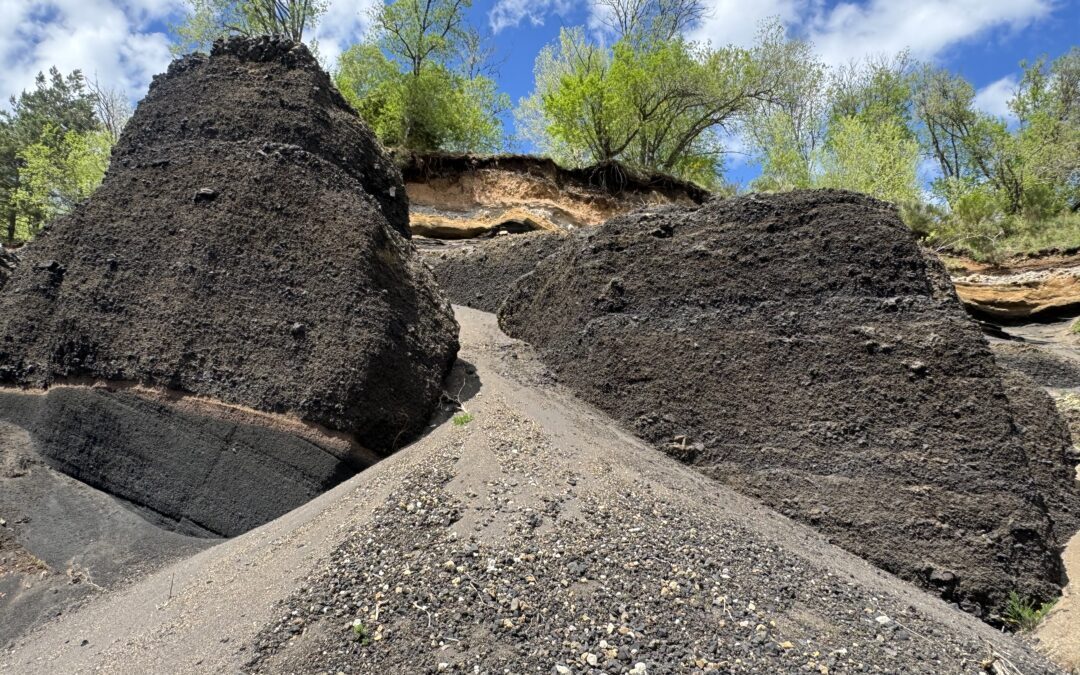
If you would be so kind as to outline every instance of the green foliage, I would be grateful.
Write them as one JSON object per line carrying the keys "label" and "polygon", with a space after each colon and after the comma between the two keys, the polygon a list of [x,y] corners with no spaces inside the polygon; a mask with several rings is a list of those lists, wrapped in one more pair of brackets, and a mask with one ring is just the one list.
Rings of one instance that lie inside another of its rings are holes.
{"label": "green foliage", "polygon": [[327,9],[328,0],[186,0],[187,12],[182,22],[171,27],[178,40],[170,48],[175,55],[196,51],[208,51],[216,39],[232,34],[251,36],[260,35],[281,35],[302,42],[305,31],[314,28]]}
{"label": "green foliage", "polygon": [[536,90],[522,102],[517,113],[520,131],[560,164],[575,166],[618,160],[641,170],[669,173],[709,185],[717,183],[722,161],[721,137],[767,88],[765,71],[748,50],[732,47],[717,49],[693,44],[678,36],[660,41],[638,33],[624,38],[609,48],[591,40],[582,28],[563,29],[557,42],[542,49],[535,64]]}
{"label": "green foliage", "polygon": [[463,427],[473,421],[474,417],[471,413],[466,412],[462,412],[457,414],[453,417],[452,421],[455,426]]}
{"label": "green foliage", "polygon": [[1029,599],[1023,599],[1014,590],[1009,596],[1003,614],[1004,622],[1019,632],[1028,632],[1033,631],[1053,608],[1056,603],[1052,602],[1037,604],[1035,600]]}
{"label": "green foliage", "polygon": [[835,118],[831,123],[827,149],[823,163],[823,173],[817,182],[820,186],[841,188],[858,191],[887,201],[906,203],[920,200],[920,193],[916,170],[919,157],[918,143],[910,136],[906,127],[899,124],[894,118],[884,117],[875,122],[863,115]]}
{"label": "green foliage", "polygon": [[81,133],[74,131],[63,132],[51,125],[46,127],[38,141],[22,150],[19,154],[22,164],[19,188],[14,193],[14,206],[18,213],[15,239],[30,239],[42,225],[69,211],[79,202],[89,197],[100,184],[108,166],[112,143],[110,135],[104,129]]}
{"label": "green foliage", "polygon": [[510,104],[504,95],[497,93],[494,81],[482,76],[468,77],[452,71],[442,64],[433,62],[423,64],[419,73],[406,73],[376,45],[368,43],[353,46],[341,56],[335,78],[338,88],[385,145],[423,151],[438,150],[469,152],[495,152],[502,146],[502,128],[498,114]]}
{"label": "green foliage", "polygon": [[78,70],[65,77],[54,67],[47,75],[39,72],[33,90],[25,91],[10,100],[10,109],[0,111],[0,211],[4,224],[4,235],[9,240],[21,240],[32,236],[47,220],[87,194],[87,186],[100,181],[97,169],[101,157],[108,159],[108,144],[96,135],[102,128],[95,114],[96,97],[87,90],[86,82]]}
{"label": "green foliage", "polygon": [[369,628],[359,619],[355,619],[351,626],[354,635],[359,642],[364,646],[370,645],[374,640]]}
{"label": "green foliage", "polygon": [[335,75],[335,84],[385,145],[423,151],[495,152],[503,146],[501,115],[509,106],[509,98],[498,92],[494,81],[478,72],[483,66],[479,36],[463,28],[463,12],[472,4],[467,0],[399,0],[377,7],[373,13],[374,33],[371,40],[351,47],[340,58]]}
{"label": "green foliage", "polygon": [[776,73],[776,94],[749,114],[745,127],[747,144],[753,148],[763,170],[753,187],[771,191],[813,187],[835,187],[863,192],[884,200],[905,204],[922,201],[917,172],[920,150],[909,124],[911,113],[911,64],[905,53],[891,60],[872,58],[831,72],[817,60],[809,43],[787,40],[775,26],[765,32],[762,45],[768,67]]}

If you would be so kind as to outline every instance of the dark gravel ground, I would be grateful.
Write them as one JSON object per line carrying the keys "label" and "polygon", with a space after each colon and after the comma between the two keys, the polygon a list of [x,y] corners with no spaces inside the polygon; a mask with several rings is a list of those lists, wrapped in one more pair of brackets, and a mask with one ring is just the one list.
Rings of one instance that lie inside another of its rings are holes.
{"label": "dark gravel ground", "polygon": [[[499,311],[503,330],[536,346],[559,380],[661,449],[787,515],[819,528],[843,547],[992,621],[1010,591],[1047,600],[1059,594],[1063,579],[1060,549],[1073,533],[1080,502],[1065,437],[1033,425],[1057,423],[1053,412],[1020,425],[987,342],[961,307],[940,263],[923,255],[892,207],[863,196],[833,190],[712,201],[699,209],[664,209],[613,219],[540,263],[533,274],[521,278]],[[1050,461],[1048,470],[1031,471],[1032,461]]]}
{"label": "dark gravel ground", "polygon": [[539,261],[558,250],[568,239],[568,235],[551,232],[533,232],[472,241],[462,244],[434,246],[418,246],[425,260],[432,268],[439,285],[453,303],[489,312],[495,312],[520,276],[531,272]]}

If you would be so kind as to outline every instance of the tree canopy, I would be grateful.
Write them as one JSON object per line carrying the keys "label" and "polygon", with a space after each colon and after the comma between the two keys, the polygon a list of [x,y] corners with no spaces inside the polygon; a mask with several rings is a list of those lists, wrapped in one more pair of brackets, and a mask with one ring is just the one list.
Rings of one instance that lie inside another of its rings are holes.
{"label": "tree canopy", "polygon": [[386,145],[410,150],[486,152],[497,152],[504,144],[501,114],[511,106],[508,97],[498,92],[495,82],[483,73],[486,63],[485,48],[479,34],[465,27],[464,14],[471,6],[471,0],[400,0],[378,6],[372,12],[373,30],[366,41],[352,46],[340,57],[335,74],[335,82],[342,93]]}
{"label": "tree canopy", "polygon": [[109,135],[97,115],[98,97],[89,90],[81,71],[75,71],[65,76],[53,67],[48,74],[39,73],[33,89],[12,97],[9,110],[0,110],[0,213],[3,217],[6,238],[10,241],[29,238],[47,222],[89,195],[100,182],[107,166],[112,143]]}

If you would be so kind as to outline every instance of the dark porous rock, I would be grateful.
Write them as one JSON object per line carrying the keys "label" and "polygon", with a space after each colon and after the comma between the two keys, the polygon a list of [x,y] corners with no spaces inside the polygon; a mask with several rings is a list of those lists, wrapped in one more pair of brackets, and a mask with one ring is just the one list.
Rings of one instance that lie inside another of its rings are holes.
{"label": "dark porous rock", "polygon": [[0,291],[4,288],[9,278],[14,272],[19,262],[17,255],[13,251],[6,249],[0,244]]}
{"label": "dark porous rock", "polygon": [[489,312],[495,312],[518,278],[532,271],[538,262],[559,249],[569,239],[566,235],[554,232],[539,231],[529,233],[474,240],[464,245],[422,249],[425,259],[432,268],[439,284],[453,303]]}
{"label": "dark porous rock", "polygon": [[614,219],[541,262],[532,274],[521,278],[499,311],[504,331],[535,345],[561,381],[662,449],[792,517],[811,524],[849,550],[902,577],[939,592],[966,609],[993,621],[1010,591],[1047,600],[1057,595],[1064,581],[1059,550],[1072,534],[1073,517],[1055,524],[1055,513],[1077,513],[1078,496],[1061,429],[1034,428],[1057,418],[1046,408],[1037,419],[1019,405],[1033,395],[1030,383],[1006,383],[977,325],[965,315],[939,262],[924,256],[892,206],[864,196],[840,191],[798,191],[794,193],[713,201],[702,207],[645,212]]}

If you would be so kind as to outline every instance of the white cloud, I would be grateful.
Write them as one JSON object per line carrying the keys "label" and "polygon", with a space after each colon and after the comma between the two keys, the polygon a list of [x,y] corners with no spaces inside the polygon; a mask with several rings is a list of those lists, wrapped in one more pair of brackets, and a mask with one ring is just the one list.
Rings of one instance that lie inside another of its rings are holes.
{"label": "white cloud", "polygon": [[497,0],[487,16],[493,33],[497,33],[507,28],[516,27],[524,21],[528,21],[531,25],[538,26],[543,24],[547,16],[551,14],[565,16],[573,10],[575,5],[573,0]]}
{"label": "white cloud", "polygon": [[360,41],[370,27],[370,13],[372,8],[382,3],[383,0],[330,0],[327,10],[310,37],[316,42],[319,59],[324,67],[331,68],[335,66],[342,51],[350,45]]}
{"label": "white cloud", "polygon": [[690,32],[690,39],[701,42],[710,42],[715,48],[731,44],[744,47],[752,45],[763,22],[776,18],[789,27],[797,25],[810,8],[810,0],[760,0],[756,2],[747,2],[739,0],[706,0],[708,14],[698,27]]}
{"label": "white cloud", "polygon": [[1049,14],[1053,8],[1053,0],[910,0],[903,2],[892,0],[870,0],[863,4],[841,3],[828,10],[819,10],[806,22],[807,32],[825,61],[834,64],[844,63],[869,54],[893,54],[908,48],[917,59],[932,59],[951,46],[977,37],[992,29],[1003,28],[1018,30]]}
{"label": "white cloud", "polygon": [[144,94],[153,75],[163,71],[170,61],[168,38],[162,31],[149,29],[150,24],[173,14],[179,8],[177,0],[0,0],[0,94],[5,104],[9,96],[32,87],[37,73],[55,66],[64,74],[79,68],[88,77],[96,77],[104,84],[124,90],[133,101]]}
{"label": "white cloud", "polygon": [[1013,96],[1018,84],[1017,78],[1010,74],[988,85],[977,92],[974,102],[976,108],[988,114],[999,117],[1012,118],[1013,114],[1008,106],[1008,102]]}
{"label": "white cloud", "polygon": [[918,59],[933,59],[955,44],[981,36],[991,29],[1003,28],[1018,30],[1050,14],[1055,0],[868,0],[864,2],[841,2],[828,8],[822,0],[762,0],[752,3],[735,0],[706,0],[711,14],[689,35],[692,39],[711,42],[715,46],[730,44],[745,46],[752,45],[761,22],[776,17],[794,34],[810,38],[824,62],[837,65],[872,54],[895,54],[907,48]]}

